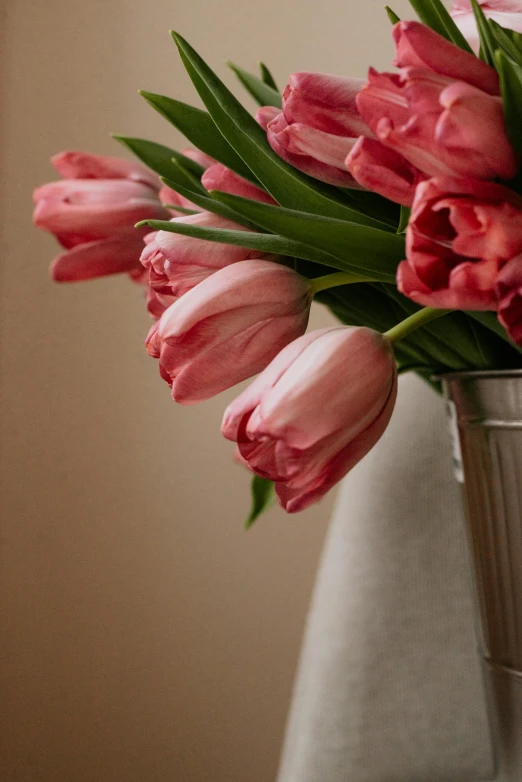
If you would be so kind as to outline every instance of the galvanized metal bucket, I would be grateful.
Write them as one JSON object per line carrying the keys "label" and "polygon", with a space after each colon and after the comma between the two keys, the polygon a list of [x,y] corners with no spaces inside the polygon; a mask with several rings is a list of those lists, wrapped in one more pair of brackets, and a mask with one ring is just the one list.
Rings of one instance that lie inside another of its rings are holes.
{"label": "galvanized metal bucket", "polygon": [[522,371],[509,371],[456,373],[442,377],[452,437],[455,476],[462,486],[478,609],[480,642],[487,688],[490,694],[491,725],[496,757],[496,782],[522,782]]}

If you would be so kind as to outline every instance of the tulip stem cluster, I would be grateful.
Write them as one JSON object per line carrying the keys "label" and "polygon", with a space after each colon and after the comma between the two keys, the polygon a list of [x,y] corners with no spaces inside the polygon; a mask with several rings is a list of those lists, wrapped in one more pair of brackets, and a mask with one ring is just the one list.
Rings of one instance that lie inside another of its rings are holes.
{"label": "tulip stem cluster", "polygon": [[366,276],[348,272],[338,272],[340,273],[329,274],[310,280],[310,284],[313,296],[317,293],[331,288],[353,283],[370,282],[373,280]]}
{"label": "tulip stem cluster", "polygon": [[391,343],[395,344],[406,337],[414,331],[432,321],[454,311],[449,309],[439,309],[427,307],[415,313],[399,323],[385,333],[384,336],[388,338]]}

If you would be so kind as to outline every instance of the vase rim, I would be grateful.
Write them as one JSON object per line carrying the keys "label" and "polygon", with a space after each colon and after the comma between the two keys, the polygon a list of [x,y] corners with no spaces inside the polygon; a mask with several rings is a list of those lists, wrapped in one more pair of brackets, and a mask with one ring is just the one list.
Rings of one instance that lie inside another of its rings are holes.
{"label": "vase rim", "polygon": [[504,370],[498,369],[493,370],[465,370],[442,373],[435,376],[435,379],[440,381],[466,379],[491,379],[514,378],[522,378],[522,369],[508,369]]}

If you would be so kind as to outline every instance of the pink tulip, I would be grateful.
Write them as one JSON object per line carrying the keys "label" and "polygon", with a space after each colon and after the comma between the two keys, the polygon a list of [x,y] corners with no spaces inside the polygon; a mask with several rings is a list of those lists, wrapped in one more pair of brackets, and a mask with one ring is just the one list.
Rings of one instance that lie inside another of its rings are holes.
{"label": "pink tulip", "polygon": [[169,213],[158,200],[159,179],[141,165],[114,158],[75,152],[65,152],[52,157],[52,162],[59,172],[71,178],[44,185],[34,190],[35,209],[33,217],[35,225],[54,234],[67,252],[61,254],[52,262],[51,275],[54,280],[64,282],[89,279],[121,272],[129,272],[134,279],[140,270],[139,259],[147,229],[136,230],[134,226],[137,221],[145,219],[168,219]]}
{"label": "pink tulip", "polygon": [[407,233],[407,260],[399,264],[397,282],[400,291],[420,304],[443,308],[477,310],[494,310],[497,306],[496,286],[498,274],[506,262],[522,252],[522,199],[511,190],[498,184],[471,180],[439,177],[420,184],[417,189]]}
{"label": "pink tulip", "polygon": [[238,443],[240,453],[252,471],[275,482],[279,502],[288,513],[300,511],[317,501],[359,462],[378,441],[389,423],[395,402],[397,389],[397,372],[391,344],[384,336],[367,328],[335,327],[308,333],[286,347],[244,393],[229,406],[223,419],[222,432],[226,438]]}
{"label": "pink tulip", "polygon": [[396,74],[378,73],[371,68],[368,83],[360,92],[358,102],[361,113],[379,140],[405,157],[411,165],[428,175],[462,176],[480,179],[511,179],[517,171],[516,157],[506,134],[501,99],[490,95],[469,84],[453,81],[432,71],[415,67],[407,67]]}
{"label": "pink tulip", "polygon": [[499,298],[498,313],[498,318],[516,344],[522,346],[522,253],[512,259],[505,265],[497,279],[497,294]]}
{"label": "pink tulip", "polygon": [[[216,271],[233,263],[255,258],[264,257],[262,253],[236,246],[210,242],[164,231],[160,231],[148,236],[146,246],[141,255],[141,262],[150,273],[149,281],[151,289],[148,298],[148,310],[153,317],[157,317],[173,302]],[[209,190],[219,190],[266,203],[277,203],[264,191],[250,183],[221,164],[213,164],[203,173],[202,185]],[[203,211],[194,215],[175,218],[171,221],[195,225],[201,227],[248,231],[245,227],[207,211]]]}
{"label": "pink tulip", "polygon": [[262,259],[233,264],[218,271],[210,278],[204,280],[167,309],[149,333],[146,344],[150,355],[159,359],[161,376],[171,385],[173,399],[183,404],[192,404],[209,398],[264,369],[280,350],[306,330],[312,294],[309,282],[290,268]]}
{"label": "pink tulip", "polygon": [[462,81],[492,95],[500,95],[498,76],[494,69],[471,54],[464,51],[450,42],[428,27],[416,21],[400,21],[393,27],[393,36],[396,49],[396,57],[393,64],[401,69],[411,67],[429,70],[452,81]]}
{"label": "pink tulip", "polygon": [[129,161],[116,157],[92,154],[79,151],[65,151],[54,155],[51,159],[52,165],[64,179],[129,180],[145,184],[157,191],[159,187],[158,177],[151,171],[140,163],[133,161]]}
{"label": "pink tulip", "polygon": [[270,195],[260,188],[246,180],[222,164],[216,163],[207,169],[203,175],[201,181],[203,186],[209,191],[215,190],[225,192],[245,198],[275,205],[278,204]]}
{"label": "pink tulip", "polygon": [[[149,281],[152,288],[167,295],[177,298],[184,295],[196,285],[220,269],[233,263],[263,256],[261,252],[237,246],[212,242],[166,231],[157,231],[145,247],[141,255],[141,262],[150,274]],[[231,221],[209,212],[204,211],[197,214],[175,218],[169,222],[193,225],[198,227],[248,231],[250,230]]]}
{"label": "pink tulip", "polygon": [[361,136],[346,159],[346,165],[350,173],[362,187],[377,193],[393,201],[408,207],[412,205],[417,184],[425,178],[423,174],[396,151],[375,140]]}
{"label": "pink tulip", "polygon": [[344,162],[359,135],[372,135],[357,110],[356,97],[363,84],[362,80],[327,74],[311,73],[297,73],[290,76],[290,81],[283,93],[283,103],[281,112],[273,107],[264,107],[257,113],[257,120],[267,132],[267,138],[271,146],[280,157],[298,169],[313,177],[334,185],[357,188],[357,184],[345,167]]}
{"label": "pink tulip", "polygon": [[[522,33],[522,0],[478,0],[486,17],[493,20],[505,28]],[[469,0],[459,0],[451,7],[451,14],[455,22],[474,50],[478,53],[480,46],[479,37],[473,12]]]}

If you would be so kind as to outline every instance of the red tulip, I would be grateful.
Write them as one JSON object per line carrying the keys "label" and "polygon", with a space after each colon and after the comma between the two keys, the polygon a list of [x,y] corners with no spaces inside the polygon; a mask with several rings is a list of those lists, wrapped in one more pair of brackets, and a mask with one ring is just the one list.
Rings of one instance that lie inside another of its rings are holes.
{"label": "red tulip", "polygon": [[393,63],[400,69],[412,67],[426,69],[454,81],[462,81],[492,95],[500,95],[498,76],[493,68],[473,55],[462,50],[428,27],[416,21],[400,21],[393,27],[393,36],[396,49],[396,57]]}
{"label": "red tulip", "polygon": [[[486,17],[493,20],[505,28],[522,33],[522,0],[478,0]],[[480,47],[479,37],[473,12],[469,0],[459,0],[451,7],[451,14],[455,22],[474,50],[478,52]]]}
{"label": "red tulip", "polygon": [[282,111],[269,107],[262,108],[257,115],[257,120],[267,132],[267,139],[276,153],[296,168],[324,182],[345,187],[357,187],[357,183],[345,168],[344,162],[359,135],[372,135],[357,110],[356,97],[363,84],[362,80],[327,74],[313,73],[297,73],[292,75],[283,95]]}
{"label": "red tulip", "polygon": [[240,454],[254,473],[275,482],[280,504],[289,512],[300,511],[317,501],[364,457],[380,438],[389,423],[395,402],[397,387],[397,372],[391,343],[382,335],[367,328],[336,327],[308,333],[287,346],[243,394],[227,408],[222,427],[223,436],[238,443]]}
{"label": "red tulip", "polygon": [[51,275],[55,281],[77,281],[128,271],[134,278],[140,269],[139,259],[147,229],[136,230],[134,226],[137,221],[145,219],[168,219],[169,213],[158,200],[159,179],[141,165],[114,158],[75,152],[65,152],[52,157],[52,163],[58,171],[69,178],[36,188],[34,192],[35,209],[33,218],[36,226],[53,233],[67,251],[56,258],[51,267]]}
{"label": "red tulip", "polygon": [[396,74],[378,73],[371,69],[368,83],[359,94],[358,105],[362,115],[380,141],[400,153],[416,168],[428,175],[462,176],[480,179],[511,179],[517,171],[516,157],[506,134],[501,100],[461,81],[456,82],[427,69],[408,67]]}
{"label": "red tulip", "polygon": [[400,291],[420,304],[450,309],[496,310],[498,298],[496,288],[498,274],[506,262],[522,252],[522,199],[511,190],[498,184],[471,180],[439,177],[420,184],[417,189],[407,233],[407,260],[399,265],[397,283]]}
{"label": "red tulip", "polygon": [[264,369],[280,350],[306,330],[312,294],[309,282],[291,269],[267,260],[257,259],[227,266],[201,282],[167,309],[149,333],[146,344],[150,355],[159,359],[161,376],[171,385],[173,399],[183,404],[190,404],[207,399]]}

